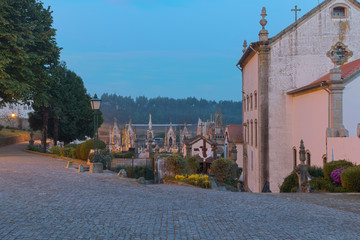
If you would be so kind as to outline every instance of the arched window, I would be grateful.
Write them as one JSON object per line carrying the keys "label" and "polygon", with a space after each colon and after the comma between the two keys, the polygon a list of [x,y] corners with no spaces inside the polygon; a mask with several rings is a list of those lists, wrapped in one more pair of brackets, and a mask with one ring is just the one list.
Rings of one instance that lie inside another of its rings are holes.
{"label": "arched window", "polygon": [[311,166],[311,155],[309,150],[307,150],[306,153],[306,164],[309,166]]}
{"label": "arched window", "polygon": [[296,147],[293,147],[293,161],[294,169],[297,165],[297,152]]}
{"label": "arched window", "polygon": [[255,119],[255,147],[257,147],[257,119]]}
{"label": "arched window", "polygon": [[256,111],[257,108],[257,93],[255,90],[254,95],[254,105]]}
{"label": "arched window", "polygon": [[253,96],[251,92],[250,97],[250,109],[253,110]]}
{"label": "arched window", "polygon": [[327,157],[325,153],[322,157],[323,161],[323,164],[324,166],[327,162]]}
{"label": "arched window", "polygon": [[253,120],[251,120],[251,146],[253,146]]}
{"label": "arched window", "polygon": [[243,100],[243,111],[246,112],[246,97],[244,97]]}

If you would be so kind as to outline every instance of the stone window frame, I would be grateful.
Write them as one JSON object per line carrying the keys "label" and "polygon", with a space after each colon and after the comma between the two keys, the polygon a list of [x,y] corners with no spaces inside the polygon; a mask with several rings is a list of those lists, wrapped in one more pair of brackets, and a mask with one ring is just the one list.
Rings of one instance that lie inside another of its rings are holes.
{"label": "stone window frame", "polygon": [[253,146],[253,141],[254,143],[253,138],[253,121],[252,118],[250,122],[251,126],[251,146]]}
{"label": "stone window frame", "polygon": [[250,110],[253,110],[253,96],[251,92],[250,95]]}
{"label": "stone window frame", "polygon": [[257,91],[254,91],[254,108],[256,111],[257,107]]}
{"label": "stone window frame", "polygon": [[306,150],[306,156],[305,154],[306,158],[306,164],[309,166],[311,166],[311,154],[310,150]]}
{"label": "stone window frame", "polygon": [[246,135],[247,126],[246,121],[243,126],[244,128],[244,141],[246,144],[247,140],[247,133]]}
{"label": "stone window frame", "polygon": [[255,135],[254,133],[255,137],[255,145],[256,149],[257,147],[258,143],[257,145],[258,140],[257,137],[258,139],[257,134],[257,128],[258,126],[257,125],[258,123],[256,118],[254,122],[255,124],[255,129],[254,127],[255,131]]}
{"label": "stone window frame", "polygon": [[[344,4],[336,4],[331,7],[331,17],[334,19],[339,19],[348,18],[349,14],[349,6],[348,6]],[[345,13],[344,12],[344,16],[335,16],[334,14],[334,10],[337,8],[343,8]]]}
{"label": "stone window frame", "polygon": [[243,99],[243,111],[246,112],[246,95]]}
{"label": "stone window frame", "polygon": [[293,163],[294,169],[297,165],[297,150],[295,146],[294,145],[292,149],[293,153]]}

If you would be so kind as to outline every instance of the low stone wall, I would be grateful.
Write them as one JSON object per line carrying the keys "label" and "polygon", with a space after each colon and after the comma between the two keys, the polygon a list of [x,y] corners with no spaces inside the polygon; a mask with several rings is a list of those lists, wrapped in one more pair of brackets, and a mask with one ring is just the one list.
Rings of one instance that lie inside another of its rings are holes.
{"label": "low stone wall", "polygon": [[[10,137],[0,138],[0,147],[3,146],[14,144],[30,140],[30,134],[28,133],[24,134],[17,136]],[[37,139],[41,139],[39,138],[41,137],[35,138],[35,134],[34,136],[34,140]]]}
{"label": "low stone wall", "polygon": [[24,152],[25,152],[29,153],[46,157],[54,158],[59,160],[70,161],[74,163],[84,165],[88,165],[87,162],[87,161],[76,159],[65,157],[59,156],[54,154],[46,153],[35,152],[35,151],[24,150]]}
{"label": "low stone wall", "polygon": [[116,158],[112,160],[111,164],[111,168],[115,168],[118,166],[132,166],[132,161],[134,161],[134,166],[149,165],[153,164],[152,163],[152,160],[149,158],[137,158],[133,159],[129,158]]}

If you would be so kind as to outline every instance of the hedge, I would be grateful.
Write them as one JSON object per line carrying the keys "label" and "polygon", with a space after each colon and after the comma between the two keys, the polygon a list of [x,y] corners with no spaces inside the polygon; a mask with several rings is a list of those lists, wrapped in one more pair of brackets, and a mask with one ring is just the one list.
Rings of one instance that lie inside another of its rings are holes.
{"label": "hedge", "polygon": [[[76,151],[77,158],[83,160],[87,160],[91,149],[94,149],[94,139],[90,139],[85,142],[82,143],[77,146]],[[101,140],[99,140],[99,149],[102,150],[106,148],[106,143]]]}
{"label": "hedge", "polygon": [[353,163],[345,160],[337,160],[339,161],[335,161],[324,164],[323,173],[324,171],[324,177],[330,179],[331,177],[331,172],[337,169],[344,167],[352,167],[353,165]]}
{"label": "hedge", "polygon": [[214,160],[211,165],[211,171],[218,180],[224,183],[225,182],[231,178],[233,163],[234,165],[233,161],[227,158],[221,158]]}
{"label": "hedge", "polygon": [[345,189],[350,190],[348,191],[360,192],[360,167],[351,167],[342,171],[341,175],[341,179],[342,185]]}

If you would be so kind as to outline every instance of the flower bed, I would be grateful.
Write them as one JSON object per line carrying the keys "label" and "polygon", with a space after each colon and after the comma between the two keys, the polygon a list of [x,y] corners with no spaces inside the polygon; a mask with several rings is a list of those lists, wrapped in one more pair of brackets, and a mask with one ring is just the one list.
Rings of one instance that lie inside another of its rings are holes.
{"label": "flower bed", "polygon": [[175,177],[175,181],[183,182],[189,184],[200,187],[205,188],[211,188],[211,183],[208,176],[203,174],[195,174],[191,175],[176,175]]}

